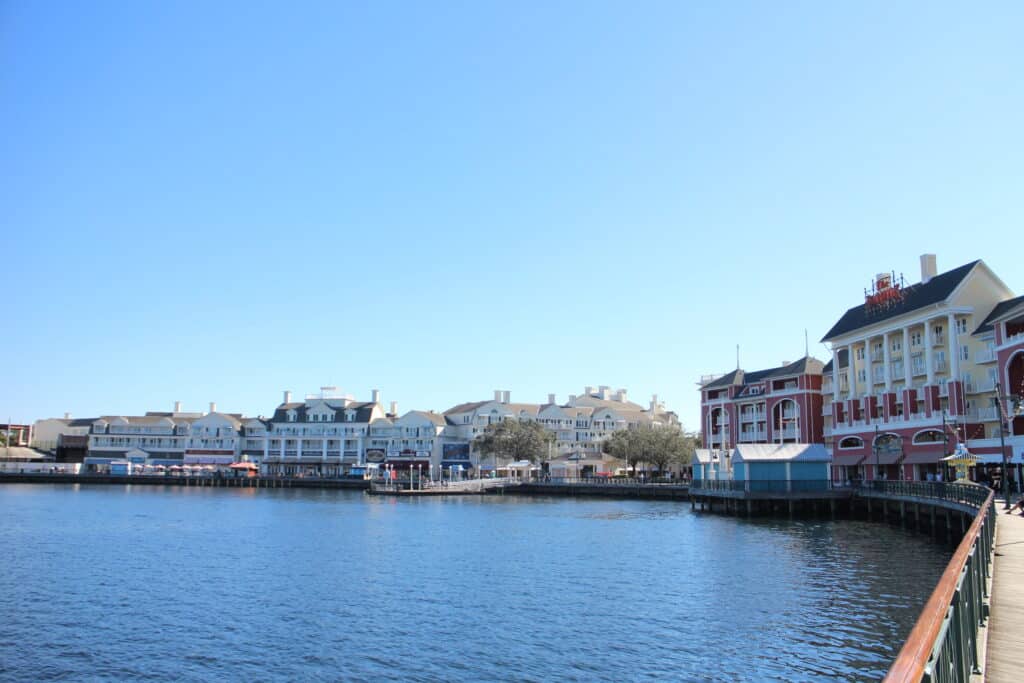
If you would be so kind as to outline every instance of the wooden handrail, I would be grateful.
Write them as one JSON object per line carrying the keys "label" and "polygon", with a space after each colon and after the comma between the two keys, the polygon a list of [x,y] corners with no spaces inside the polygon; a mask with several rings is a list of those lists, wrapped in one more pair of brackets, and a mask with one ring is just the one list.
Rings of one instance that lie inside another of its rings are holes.
{"label": "wooden handrail", "polygon": [[990,491],[978,514],[960,543],[907,639],[884,679],[885,683],[918,683],[922,678],[952,601],[961,575],[968,560],[972,548],[979,539],[983,525],[992,508],[994,491]]}

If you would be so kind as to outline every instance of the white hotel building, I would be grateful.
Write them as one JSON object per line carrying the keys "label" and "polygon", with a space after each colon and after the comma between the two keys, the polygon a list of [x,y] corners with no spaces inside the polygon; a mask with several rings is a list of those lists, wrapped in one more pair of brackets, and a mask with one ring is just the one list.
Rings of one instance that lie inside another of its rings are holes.
{"label": "white hotel building", "polygon": [[495,390],[493,400],[459,404],[445,411],[444,450],[442,463],[444,467],[460,465],[477,467],[482,462],[473,442],[488,426],[506,419],[536,421],[556,435],[549,460],[572,458],[578,462],[582,459],[594,462],[602,459],[602,443],[616,431],[644,426],[679,428],[678,417],[654,396],[647,408],[628,400],[625,388],[613,392],[609,386],[587,386],[581,395],[571,395],[566,403],[558,405],[555,394],[549,394],[547,403],[512,403],[509,391]]}

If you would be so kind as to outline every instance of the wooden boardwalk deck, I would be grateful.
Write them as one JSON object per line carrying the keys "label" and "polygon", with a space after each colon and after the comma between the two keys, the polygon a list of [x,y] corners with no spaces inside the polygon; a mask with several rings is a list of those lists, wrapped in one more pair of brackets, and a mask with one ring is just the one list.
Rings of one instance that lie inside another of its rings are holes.
{"label": "wooden boardwalk deck", "polygon": [[988,627],[988,639],[985,666],[985,680],[994,683],[1012,682],[1018,683],[1024,679],[1024,518],[1018,511],[1009,516],[1002,510],[1003,504],[1000,500],[997,504],[998,515],[996,531],[994,564],[991,603],[991,615]]}

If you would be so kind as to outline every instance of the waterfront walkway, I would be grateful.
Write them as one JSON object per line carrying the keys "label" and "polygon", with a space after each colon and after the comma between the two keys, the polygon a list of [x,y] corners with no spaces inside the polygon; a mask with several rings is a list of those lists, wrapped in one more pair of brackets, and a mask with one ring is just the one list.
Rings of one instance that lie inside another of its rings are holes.
{"label": "waterfront walkway", "polygon": [[997,518],[991,606],[985,667],[985,680],[991,683],[1016,682],[1024,680],[1024,517],[1017,511],[1010,515],[1005,514],[1001,499],[997,504]]}

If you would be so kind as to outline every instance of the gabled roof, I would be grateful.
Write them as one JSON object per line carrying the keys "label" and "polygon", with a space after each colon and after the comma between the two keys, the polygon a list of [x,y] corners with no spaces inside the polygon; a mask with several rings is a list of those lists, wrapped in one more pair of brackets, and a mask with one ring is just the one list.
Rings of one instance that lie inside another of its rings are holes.
{"label": "gabled roof", "polygon": [[863,304],[850,308],[820,341],[824,342],[869,325],[906,314],[925,307],[940,303],[946,300],[981,260],[976,260],[962,266],[935,276],[925,283],[918,283],[904,288],[902,298],[889,307],[870,310]]}
{"label": "gabled roof", "polygon": [[443,426],[446,422],[444,417],[436,412],[429,411],[412,410],[410,413],[428,420],[438,426]]}
{"label": "gabled roof", "polygon": [[1020,296],[1015,298],[1003,301],[996,305],[989,314],[972,334],[973,335],[981,334],[992,330],[994,321],[1006,314],[1019,305],[1024,304],[1024,296]]}
{"label": "gabled roof", "polygon": [[465,413],[467,412],[471,412],[484,405],[492,401],[480,401],[476,402],[470,402],[459,404],[443,412],[444,415]]}

